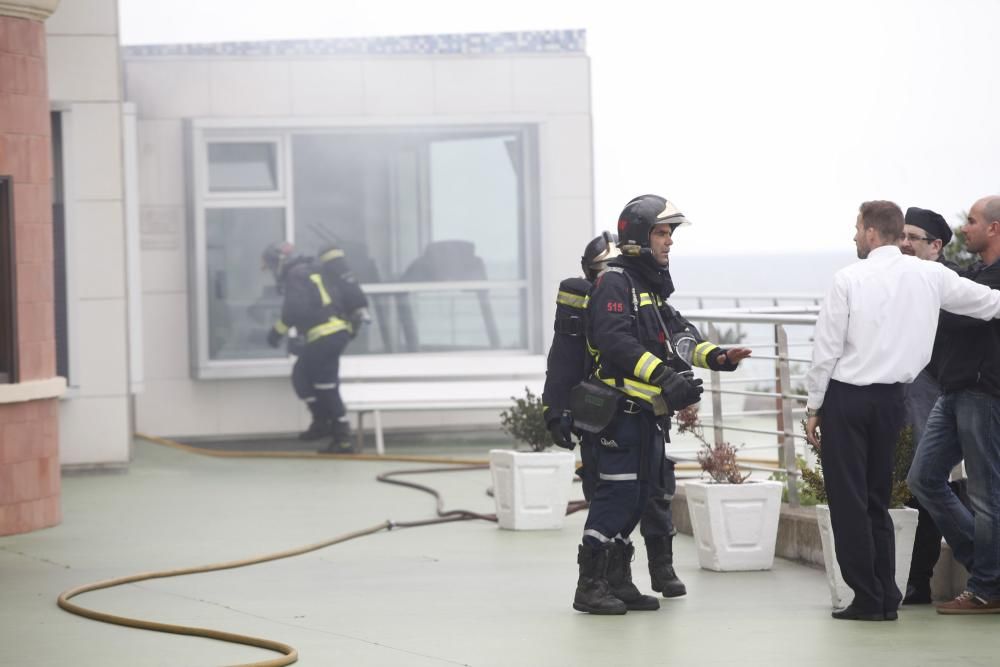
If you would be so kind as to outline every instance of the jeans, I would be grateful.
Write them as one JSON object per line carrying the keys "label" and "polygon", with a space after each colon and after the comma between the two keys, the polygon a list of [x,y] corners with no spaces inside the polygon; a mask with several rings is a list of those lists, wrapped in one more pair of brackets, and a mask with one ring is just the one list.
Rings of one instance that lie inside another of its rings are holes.
{"label": "jeans", "polygon": [[[967,589],[988,600],[1000,599],[1000,398],[969,390],[942,395],[933,408],[918,446],[907,481],[912,492],[928,511],[953,551],[955,557],[970,573]],[[964,457],[968,479],[967,489],[970,508],[966,508],[948,484],[949,473]]]}

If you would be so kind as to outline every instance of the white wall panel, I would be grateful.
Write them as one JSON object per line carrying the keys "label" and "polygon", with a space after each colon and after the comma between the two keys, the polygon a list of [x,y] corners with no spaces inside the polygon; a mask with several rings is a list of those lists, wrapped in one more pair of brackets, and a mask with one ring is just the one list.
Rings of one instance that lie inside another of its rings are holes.
{"label": "white wall panel", "polygon": [[123,298],[125,294],[125,242],[122,204],[118,201],[84,201],[75,203],[71,222],[76,228],[74,235],[75,253],[73,280],[77,298],[82,299],[96,299]]}
{"label": "white wall panel", "polygon": [[217,116],[286,116],[291,114],[291,87],[288,63],[281,61],[247,60],[215,62],[211,63],[211,114]]}
{"label": "white wall panel", "polygon": [[190,62],[168,61],[139,61],[129,62],[125,70],[125,99],[136,103],[141,123],[151,119],[180,118],[209,115],[211,111],[211,65],[203,61]]}
{"label": "white wall panel", "polygon": [[117,3],[113,0],[62,0],[58,5],[55,12],[45,21],[46,31],[50,39],[55,35],[118,35]]}
{"label": "white wall panel", "polygon": [[74,396],[59,402],[59,430],[60,464],[65,465],[109,465],[129,463],[132,437],[129,426],[129,400],[126,395],[104,397]]}
{"label": "white wall panel", "polygon": [[590,113],[590,73],[589,60],[585,58],[551,56],[553,57],[526,57],[512,59],[514,74],[514,107],[516,111],[554,113]]}
{"label": "white wall panel", "polygon": [[292,114],[297,115],[360,115],[364,108],[364,83],[362,62],[358,60],[348,60],[343,62],[319,61],[293,61],[289,63],[291,82],[291,92]]}
{"label": "white wall panel", "polygon": [[434,84],[433,64],[428,60],[421,60],[385,59],[387,60],[366,60],[364,66],[365,88],[365,113],[375,115],[429,114],[433,112]]}
{"label": "white wall panel", "polygon": [[118,101],[120,97],[120,72],[118,64],[119,51],[116,36],[77,36],[49,35],[46,43],[49,93],[51,99],[55,101]]}
{"label": "white wall panel", "polygon": [[126,394],[128,386],[126,346],[126,335],[127,325],[124,299],[98,299],[94,300],[80,300],[76,306],[76,317],[71,324],[72,329],[70,354],[76,358],[77,375],[71,380],[81,396]]}
{"label": "white wall panel", "polygon": [[121,201],[123,195],[122,166],[122,134],[121,105],[117,103],[103,104],[74,104],[69,116],[72,127],[72,164],[67,175],[67,191],[77,200],[94,199],[105,200],[112,199]]}
{"label": "white wall panel", "polygon": [[434,63],[434,108],[437,113],[509,113],[513,107],[512,85],[513,69],[510,60],[479,58],[469,59],[443,59]]}
{"label": "white wall panel", "polygon": [[188,306],[186,294],[182,293],[162,294],[152,294],[146,293],[143,298],[144,364],[145,378],[149,381],[166,379],[181,380],[189,377],[188,322]]}

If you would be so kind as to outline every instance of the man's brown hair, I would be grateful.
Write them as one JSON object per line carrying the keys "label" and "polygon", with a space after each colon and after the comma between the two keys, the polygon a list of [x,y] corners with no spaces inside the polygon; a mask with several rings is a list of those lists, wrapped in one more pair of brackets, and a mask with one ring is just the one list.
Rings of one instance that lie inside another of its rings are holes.
{"label": "man's brown hair", "polygon": [[893,242],[897,241],[903,237],[904,223],[904,216],[898,205],[890,201],[877,200],[862,203],[859,210],[862,218],[862,227],[875,229],[884,241]]}

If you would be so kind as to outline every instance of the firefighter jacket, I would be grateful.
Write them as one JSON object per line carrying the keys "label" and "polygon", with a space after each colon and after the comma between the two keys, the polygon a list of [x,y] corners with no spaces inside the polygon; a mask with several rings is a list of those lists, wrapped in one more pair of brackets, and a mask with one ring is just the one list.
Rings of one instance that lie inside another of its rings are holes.
{"label": "firefighter jacket", "polygon": [[350,331],[350,324],[340,316],[340,307],[327,287],[320,272],[318,264],[309,258],[298,258],[289,263],[280,276],[284,295],[281,318],[273,327],[274,331],[284,336],[290,328],[294,327],[307,344],[324,337],[342,331]]}
{"label": "firefighter jacket", "polygon": [[336,302],[340,315],[349,318],[357,311],[368,307],[368,300],[357,281],[346,259],[344,251],[338,248],[333,248],[323,253],[318,259],[323,280],[332,298]]}
{"label": "firefighter jacket", "polygon": [[588,352],[585,325],[586,303],[592,284],[584,278],[568,278],[560,283],[557,296],[553,339],[547,356],[546,378],[542,398],[546,425],[558,419],[568,407],[570,388],[589,377],[592,371],[592,358]]}
{"label": "firefighter jacket", "polygon": [[[661,365],[666,364],[676,371],[687,370],[689,365],[714,370],[736,370],[736,364],[718,363],[717,357],[726,350],[703,339],[698,330],[666,302],[672,288],[667,271],[654,272],[640,265],[635,258],[619,258],[610,262],[609,268],[599,276],[590,294],[587,309],[587,339],[596,360],[594,377],[651,407],[659,414],[670,408],[663,403],[660,387],[649,382]],[[686,338],[693,344],[690,359],[677,353],[675,341]]]}

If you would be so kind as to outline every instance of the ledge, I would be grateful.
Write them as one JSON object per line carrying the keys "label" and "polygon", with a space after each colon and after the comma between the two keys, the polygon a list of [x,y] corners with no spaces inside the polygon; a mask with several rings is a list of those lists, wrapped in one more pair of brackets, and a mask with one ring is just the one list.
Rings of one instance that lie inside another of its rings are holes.
{"label": "ledge", "polygon": [[59,0],[0,0],[0,16],[5,16],[44,21],[55,11],[59,3]]}
{"label": "ledge", "polygon": [[58,398],[66,391],[66,379],[61,377],[48,378],[50,379],[30,381],[14,384],[0,384],[0,404],[23,402],[45,399]]}

